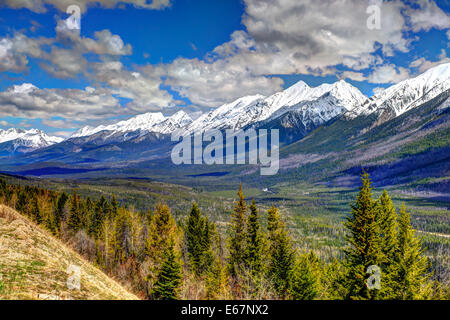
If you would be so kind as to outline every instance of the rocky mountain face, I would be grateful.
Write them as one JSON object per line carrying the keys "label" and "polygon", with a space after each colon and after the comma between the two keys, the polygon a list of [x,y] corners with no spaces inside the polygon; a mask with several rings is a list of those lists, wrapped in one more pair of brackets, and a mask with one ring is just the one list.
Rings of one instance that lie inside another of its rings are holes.
{"label": "rocky mountain face", "polygon": [[29,152],[46,147],[62,142],[65,139],[58,137],[48,135],[42,131],[37,129],[24,130],[20,129],[12,128],[7,130],[0,130],[0,155],[8,155],[18,153],[24,153]]}

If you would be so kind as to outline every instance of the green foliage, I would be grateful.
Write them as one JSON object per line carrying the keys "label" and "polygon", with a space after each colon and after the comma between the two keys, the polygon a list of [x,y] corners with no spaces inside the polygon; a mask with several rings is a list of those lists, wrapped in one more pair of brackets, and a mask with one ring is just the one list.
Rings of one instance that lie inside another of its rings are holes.
{"label": "green foliage", "polygon": [[347,218],[345,225],[349,231],[348,239],[349,247],[345,249],[345,265],[347,269],[347,282],[348,294],[347,298],[354,299],[377,299],[379,291],[375,289],[371,290],[366,286],[366,282],[370,275],[367,272],[369,266],[374,265],[380,265],[383,259],[382,255],[378,221],[376,220],[378,216],[378,207],[372,195],[372,188],[370,179],[368,173],[363,173],[362,178],[362,186],[355,202],[351,206],[351,216]]}
{"label": "green foliage", "polygon": [[212,244],[210,225],[208,219],[202,215],[198,207],[197,203],[194,203],[187,220],[185,231],[185,240],[191,266],[195,275],[199,276],[205,273],[210,268],[213,261]]}
{"label": "green foliage", "polygon": [[165,254],[166,258],[163,263],[162,267],[159,273],[158,272],[157,280],[153,288],[152,294],[155,299],[160,300],[173,300],[178,298],[179,290],[182,280],[182,270],[181,265],[178,258],[175,253],[173,242],[169,247]]}
{"label": "green foliage", "polygon": [[72,196],[67,224],[70,230],[71,230],[75,233],[79,231],[81,229],[82,225],[82,220],[81,216],[82,214],[80,209],[79,198],[75,190],[74,191],[73,196]]}
{"label": "green foliage", "polygon": [[246,226],[246,215],[247,207],[244,196],[242,190],[242,185],[240,185],[238,195],[239,199],[236,203],[234,210],[231,215],[230,227],[228,240],[229,254],[228,263],[230,275],[236,280],[243,271],[243,259],[245,250]]}
{"label": "green foliage", "polygon": [[43,220],[41,211],[39,207],[38,200],[36,196],[34,196],[31,201],[30,207],[29,211],[30,215],[35,222],[39,224],[42,223]]}
{"label": "green foliage", "polygon": [[289,290],[289,294],[291,295],[294,300],[313,300],[318,296],[319,292],[319,279],[317,273],[318,270],[314,270],[316,266],[313,264],[317,263],[314,256],[310,256],[310,254],[306,254],[299,257],[296,262],[292,272],[291,282]]}
{"label": "green foliage", "polygon": [[290,278],[292,270],[294,266],[295,258],[295,251],[290,237],[287,232],[285,225],[280,219],[279,210],[272,206],[268,213],[268,235],[269,259],[268,274],[273,283],[275,290],[279,293],[281,297],[285,297],[288,293],[290,285]]}
{"label": "green foliage", "polygon": [[244,257],[244,265],[254,276],[258,274],[262,271],[263,265],[263,255],[264,243],[263,236],[260,224],[258,212],[255,201],[253,198],[250,208],[250,213],[247,220],[246,237],[246,249]]}
{"label": "green foliage", "polygon": [[428,271],[429,266],[428,259],[423,254],[421,240],[415,236],[415,232],[410,223],[410,216],[403,203],[399,213],[399,223],[398,246],[395,255],[394,285],[394,298],[404,300],[427,299],[431,294],[431,284],[429,280],[431,276]]}

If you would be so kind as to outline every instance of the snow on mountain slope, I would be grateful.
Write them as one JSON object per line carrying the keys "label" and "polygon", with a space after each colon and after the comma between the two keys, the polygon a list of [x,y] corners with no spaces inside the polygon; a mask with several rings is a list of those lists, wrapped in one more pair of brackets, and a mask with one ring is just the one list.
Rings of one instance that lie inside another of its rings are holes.
{"label": "snow on mountain slope", "polygon": [[450,88],[450,63],[446,63],[437,66],[414,78],[405,80],[397,84],[392,86],[368,99],[365,103],[345,114],[348,118],[353,118],[359,115],[366,115],[377,112],[382,119],[387,120],[391,119],[400,115],[411,109],[428,101]]}
{"label": "snow on mountain slope", "polygon": [[286,106],[281,108],[272,114],[266,121],[270,121],[284,115],[289,112],[295,113],[297,118],[302,122],[305,127],[311,124],[316,126],[357,107],[366,101],[368,99],[359,90],[346,82],[342,80],[332,84],[324,84],[314,88],[310,88],[309,93],[306,98],[307,100],[292,106]]}
{"label": "snow on mountain slope", "polygon": [[147,113],[122,121],[109,125],[101,125],[97,127],[92,127],[86,126],[75,132],[71,137],[72,138],[89,136],[104,131],[109,131],[113,134],[138,131],[145,132],[152,132],[168,134],[175,130],[192,122],[192,120],[186,112],[180,111],[169,117],[165,117],[161,112],[151,113]]}
{"label": "snow on mountain slope", "polygon": [[[281,92],[276,93],[266,98],[259,95],[255,96],[249,96],[238,99],[232,103],[226,104],[200,117],[187,127],[187,131],[191,132],[195,130],[220,129],[230,128],[235,129],[243,128],[248,125],[266,120],[268,121],[281,115],[294,110],[310,114],[312,113],[317,114],[319,118],[327,120],[346,111],[351,109],[364,102],[367,98],[357,89],[344,81],[339,81],[333,84],[326,84],[316,87],[310,87],[301,80],[292,86]],[[302,107],[299,110],[299,105],[303,103]],[[328,95],[333,98],[327,98]],[[313,104],[307,104],[308,101]],[[327,102],[327,99],[332,101]]]}
{"label": "snow on mountain slope", "polygon": [[179,111],[173,115],[165,120],[155,125],[151,130],[151,131],[159,133],[168,134],[169,134],[176,130],[186,126],[193,122],[192,118],[185,112],[183,111]]}
{"label": "snow on mountain slope", "polygon": [[254,95],[252,96],[246,96],[238,99],[230,103],[225,104],[206,114],[204,114],[187,126],[186,130],[189,132],[200,130],[235,128],[239,128],[243,126],[242,123],[246,123],[255,116],[255,114],[258,108],[258,104],[265,97],[261,95]]}
{"label": "snow on mountain slope", "polygon": [[50,136],[40,130],[36,129],[25,130],[12,128],[7,130],[0,130],[0,144],[8,142],[11,142],[14,150],[16,150],[20,148],[34,150],[52,145],[61,142],[65,139],[58,137]]}

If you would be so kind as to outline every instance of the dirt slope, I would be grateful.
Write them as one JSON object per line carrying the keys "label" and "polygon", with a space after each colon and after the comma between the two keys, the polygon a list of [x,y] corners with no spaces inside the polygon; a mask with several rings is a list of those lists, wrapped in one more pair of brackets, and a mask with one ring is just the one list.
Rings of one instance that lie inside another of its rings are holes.
{"label": "dirt slope", "polygon": [[[10,208],[0,205],[0,299],[81,299],[85,300],[98,299],[138,299],[135,295],[131,294],[115,281],[84,259],[78,254],[55,238],[49,233]],[[77,266],[80,271],[80,290],[77,289]],[[75,272],[70,274],[71,267]]]}

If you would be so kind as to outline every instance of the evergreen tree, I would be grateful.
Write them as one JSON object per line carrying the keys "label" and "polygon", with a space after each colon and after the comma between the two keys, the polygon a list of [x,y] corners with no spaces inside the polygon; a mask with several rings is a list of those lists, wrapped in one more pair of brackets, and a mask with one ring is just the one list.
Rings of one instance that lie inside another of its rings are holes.
{"label": "evergreen tree", "polygon": [[428,272],[429,264],[428,259],[423,254],[424,250],[422,248],[421,240],[415,236],[415,231],[412,227],[410,221],[410,214],[408,213],[404,204],[402,204],[399,214],[399,223],[398,246],[396,253],[395,265],[394,286],[395,299],[409,300],[424,299],[430,297],[432,284],[429,280],[432,275]]}
{"label": "evergreen tree", "polygon": [[105,215],[104,212],[105,202],[105,198],[102,196],[98,203],[96,204],[91,216],[89,228],[89,234],[93,236],[94,236],[95,239],[98,239],[100,235],[102,227],[103,220]]}
{"label": "evergreen tree", "polygon": [[394,258],[394,254],[397,244],[397,215],[396,210],[393,204],[391,199],[386,190],[384,190],[379,200],[379,210],[376,212],[380,215],[377,218],[379,225],[381,240],[381,248],[384,255],[384,263],[388,263]]}
{"label": "evergreen tree", "polygon": [[173,243],[176,236],[176,225],[170,210],[167,206],[159,203],[152,217],[151,223],[149,227],[148,236],[146,240],[145,251],[146,257],[149,264],[149,268],[147,278],[149,287],[152,287],[161,268],[166,258],[166,249]]}
{"label": "evergreen tree", "polygon": [[307,255],[301,255],[297,260],[293,269],[290,288],[290,294],[294,300],[312,300],[318,296],[319,292],[319,284],[317,276],[314,271],[314,261],[311,261],[309,254]]}
{"label": "evergreen tree", "polygon": [[213,260],[211,248],[210,226],[206,217],[203,217],[196,203],[194,203],[186,223],[185,240],[190,263],[195,275],[199,276],[209,269]]}
{"label": "evergreen tree", "polygon": [[234,210],[231,216],[231,223],[228,242],[229,252],[229,258],[228,265],[231,276],[236,280],[242,272],[244,252],[245,252],[245,241],[246,214],[247,208],[244,196],[242,190],[242,183],[239,188],[238,195],[239,199],[236,203]]}
{"label": "evergreen tree", "polygon": [[78,196],[76,192],[76,190],[75,189],[71,200],[71,202],[69,212],[69,216],[67,222],[67,224],[70,230],[71,230],[75,233],[79,231],[81,229],[82,225],[81,214],[80,205],[80,201]]}
{"label": "evergreen tree", "polygon": [[153,297],[158,300],[173,300],[178,298],[179,290],[180,286],[182,282],[182,269],[181,264],[175,252],[174,246],[173,242],[166,251],[165,255],[166,257],[159,272],[157,276],[157,280],[153,288],[152,293]]}
{"label": "evergreen tree", "polygon": [[112,195],[111,204],[111,217],[114,218],[117,216],[119,205],[116,198],[115,194]]}
{"label": "evergreen tree", "polygon": [[224,299],[228,298],[229,287],[226,267],[223,266],[218,256],[217,255],[209,271],[205,281],[206,291],[206,298],[212,300],[220,299]]}
{"label": "evergreen tree", "polygon": [[246,240],[246,249],[244,259],[244,264],[247,269],[250,270],[253,275],[259,274],[262,270],[263,248],[263,236],[260,225],[258,212],[256,207],[255,200],[253,198],[250,208],[250,213],[248,217],[247,225]]}
{"label": "evergreen tree", "polygon": [[280,219],[280,212],[273,206],[268,213],[268,235],[269,255],[270,253],[268,276],[271,279],[276,290],[281,297],[286,297],[290,286],[290,279],[295,260],[295,252],[293,248],[292,240],[289,236],[284,223]]}
{"label": "evergreen tree", "polygon": [[32,218],[36,223],[41,224],[43,220],[41,211],[39,207],[37,196],[34,196],[31,201],[30,208],[30,214]]}
{"label": "evergreen tree", "polygon": [[65,208],[68,198],[67,194],[64,191],[58,198],[58,199],[54,208],[54,222],[59,232],[61,223],[63,221],[65,213]]}
{"label": "evergreen tree", "polygon": [[25,192],[21,190],[18,192],[18,196],[15,208],[16,208],[17,211],[23,213],[27,213],[27,197]]}
{"label": "evergreen tree", "polygon": [[380,267],[383,260],[379,232],[379,226],[377,221],[378,213],[378,206],[373,198],[371,182],[368,174],[365,171],[362,175],[362,186],[355,202],[351,206],[352,210],[349,218],[348,216],[345,225],[349,232],[347,239],[349,243],[349,247],[344,250],[345,254],[345,265],[348,272],[346,282],[348,293],[347,298],[352,299],[378,299],[379,291],[377,288],[369,289],[366,283],[371,274],[368,273],[368,267],[374,265]]}
{"label": "evergreen tree", "polygon": [[394,266],[395,252],[398,244],[397,237],[397,213],[391,199],[386,190],[384,190],[378,202],[379,207],[377,213],[377,220],[379,228],[380,246],[382,253],[381,270],[382,268],[381,288],[379,296],[383,299],[388,299],[392,298],[394,294],[393,289],[392,278]]}

